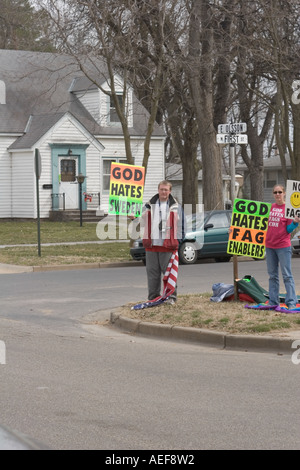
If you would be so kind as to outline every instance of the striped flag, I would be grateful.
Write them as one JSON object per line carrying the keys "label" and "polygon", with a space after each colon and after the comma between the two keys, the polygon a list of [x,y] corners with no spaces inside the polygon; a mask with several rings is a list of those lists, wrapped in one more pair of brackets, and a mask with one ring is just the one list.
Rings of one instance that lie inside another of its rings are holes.
{"label": "striped flag", "polygon": [[138,304],[137,304],[130,308],[133,310],[142,309],[159,305],[167,300],[174,292],[176,288],[178,273],[178,267],[179,263],[178,258],[178,251],[173,252],[171,257],[167,268],[163,278],[163,285],[164,287],[162,296],[160,296],[152,300]]}

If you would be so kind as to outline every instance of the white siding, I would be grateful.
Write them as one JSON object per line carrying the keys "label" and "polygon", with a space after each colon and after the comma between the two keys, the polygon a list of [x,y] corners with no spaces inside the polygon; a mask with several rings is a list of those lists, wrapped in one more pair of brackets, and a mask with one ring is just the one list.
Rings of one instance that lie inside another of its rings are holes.
{"label": "white siding", "polygon": [[[80,93],[77,91],[76,96],[97,122],[102,126],[110,126],[109,117],[109,105],[110,99],[109,95],[99,89],[97,90],[88,91]],[[132,127],[133,121],[132,89],[129,89],[127,93],[127,103],[128,123],[129,127]],[[115,88],[117,93],[122,93],[123,89],[122,84],[120,78],[116,78]],[[111,91],[107,83],[103,87],[104,90]],[[116,125],[121,125],[119,124],[113,124]]]}
{"label": "white siding", "polygon": [[[76,125],[68,118],[62,121],[59,126],[55,126],[44,141],[42,145],[40,145],[40,152],[42,156],[42,172],[40,180],[40,209],[41,217],[49,217],[49,211],[52,207],[51,190],[42,189],[43,184],[50,184],[52,181],[51,154],[51,149],[49,144],[56,143],[69,143],[70,145],[83,144],[88,145],[86,152],[86,174],[87,178],[86,182],[87,186],[87,192],[100,192],[100,153],[99,148],[95,146],[92,138],[89,139]],[[93,206],[96,199],[94,195]]]}
{"label": "white siding", "polygon": [[97,122],[101,121],[100,120],[100,101],[99,90],[91,90],[93,91],[89,91],[82,93],[76,93],[77,98],[78,98],[83,105]]}
{"label": "white siding", "polygon": [[93,198],[91,204],[89,201],[87,204],[87,209],[97,209],[99,206],[97,193],[101,192],[100,180],[101,170],[101,155],[97,147],[90,145],[86,151],[86,173],[87,177],[86,182],[86,187],[87,193],[93,193]]}
{"label": "white siding", "polygon": [[11,145],[15,139],[0,136],[0,218],[10,218],[11,216],[11,158],[7,149]]}
{"label": "white siding", "polygon": [[[41,154],[42,172],[39,180],[40,212],[41,218],[48,218],[52,206],[51,189],[43,189],[43,185],[52,183],[52,172],[51,149],[50,144],[70,144],[70,146],[78,144],[88,145],[86,152],[86,179],[87,192],[95,193],[92,203],[88,203],[88,209],[98,207],[98,199],[96,194],[100,192],[100,208],[107,213],[109,193],[102,191],[102,157],[126,159],[124,140],[122,137],[115,138],[102,136],[99,142],[105,147],[102,152],[91,136],[89,136],[81,126],[76,124],[71,118],[66,116],[50,130],[37,145]],[[36,197],[36,184],[34,164],[35,160],[35,148],[30,151],[13,151],[10,156],[6,149],[14,141],[0,137],[0,217],[37,218]],[[150,153],[144,191],[144,203],[157,192],[158,183],[165,178],[164,163],[164,139],[152,139],[150,147]],[[135,165],[141,166],[144,154],[144,140],[136,138],[131,143]]]}
{"label": "white siding", "polygon": [[[43,184],[52,184],[52,170],[51,153],[51,149],[49,143],[53,142],[47,139],[40,143],[38,147],[41,155],[41,173],[39,181],[39,189],[40,211],[40,218],[49,218],[49,212],[52,208],[52,199],[51,195],[52,193],[52,189],[43,189]],[[37,216],[36,195],[36,181],[35,185],[34,208],[35,206],[34,218],[38,217]]]}
{"label": "white siding", "polygon": [[[107,94],[100,90],[100,112],[101,120],[100,124],[103,126],[111,126],[113,127],[117,125],[121,126],[121,124],[119,123],[110,124],[109,119],[109,108],[110,98]],[[133,93],[130,87],[127,92],[126,103],[127,108],[127,112],[128,126],[131,127],[133,126]],[[115,77],[115,89],[116,93],[123,93],[123,83],[119,77]],[[110,90],[108,83],[103,85],[103,89],[109,92]]]}
{"label": "white siding", "polygon": [[[52,183],[52,172],[51,149],[50,144],[54,143],[75,145],[80,144],[88,145],[86,150],[87,184],[87,190],[93,192],[100,192],[100,152],[98,147],[96,147],[91,136],[89,140],[87,135],[68,118],[63,118],[37,145],[41,155],[41,165],[42,169],[39,181],[40,213],[40,218],[48,218],[52,205],[52,189],[43,189],[43,185]],[[29,152],[16,152],[12,153],[12,187],[11,191],[12,195],[12,209],[10,213],[6,215],[0,214],[1,217],[32,218],[37,218],[36,189],[36,183],[34,163],[35,161],[35,149]],[[7,183],[7,192],[10,193],[9,183]],[[6,179],[10,182],[10,177]],[[7,201],[3,206],[7,205]]]}
{"label": "white siding", "polygon": [[64,143],[73,144],[91,144],[93,141],[92,137],[88,138],[83,127],[79,125],[75,125],[73,120],[69,117],[64,117],[51,129],[44,137],[43,141],[47,139],[47,143],[53,143],[66,144]]}
{"label": "white siding", "polygon": [[35,190],[34,156],[33,152],[19,152],[12,155],[12,209],[11,218],[33,218],[35,206],[34,198]]}

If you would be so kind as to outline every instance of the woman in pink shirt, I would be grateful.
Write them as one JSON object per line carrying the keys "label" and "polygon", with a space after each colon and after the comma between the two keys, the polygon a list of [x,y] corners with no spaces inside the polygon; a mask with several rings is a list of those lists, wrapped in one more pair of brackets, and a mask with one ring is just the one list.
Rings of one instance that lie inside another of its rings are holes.
{"label": "woman in pink shirt", "polygon": [[279,264],[280,264],[282,275],[286,290],[285,302],[289,310],[295,309],[297,302],[297,296],[295,290],[295,285],[291,269],[291,258],[292,254],[290,234],[298,225],[300,218],[296,216],[293,220],[285,218],[285,188],[281,185],[275,185],[273,189],[273,193],[275,200],[271,207],[269,218],[268,228],[266,238],[266,246],[267,268],[269,276],[269,306],[275,308],[280,305],[279,296]]}

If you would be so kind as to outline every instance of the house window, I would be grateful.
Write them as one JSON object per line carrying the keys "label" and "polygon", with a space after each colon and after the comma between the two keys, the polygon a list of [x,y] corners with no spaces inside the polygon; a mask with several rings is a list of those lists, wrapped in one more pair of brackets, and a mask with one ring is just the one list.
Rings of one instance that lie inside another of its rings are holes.
{"label": "house window", "polygon": [[61,173],[61,182],[74,182],[76,179],[76,161],[73,159],[62,159],[61,162],[60,175]]}
{"label": "house window", "polygon": [[265,171],[264,183],[264,187],[267,188],[273,188],[277,183],[277,171],[275,170],[271,171]]}
{"label": "house window", "polygon": [[[112,96],[110,96],[110,102],[109,117],[110,123],[120,123],[120,120],[118,116],[114,101]],[[123,95],[121,94],[117,94],[117,99],[121,108],[123,107]]]}
{"label": "house window", "polygon": [[112,162],[116,162],[126,164],[128,160],[124,159],[104,159],[103,162],[103,182],[102,180],[103,185],[103,187],[102,185],[104,191],[109,191],[110,186],[110,182],[111,164]]}

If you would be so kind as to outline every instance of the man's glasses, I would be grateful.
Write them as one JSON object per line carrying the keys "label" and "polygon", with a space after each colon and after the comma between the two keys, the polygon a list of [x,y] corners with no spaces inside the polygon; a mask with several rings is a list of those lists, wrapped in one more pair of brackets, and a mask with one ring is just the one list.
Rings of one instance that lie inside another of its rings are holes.
{"label": "man's glasses", "polygon": [[273,194],[281,194],[284,192],[282,191],[274,191]]}

